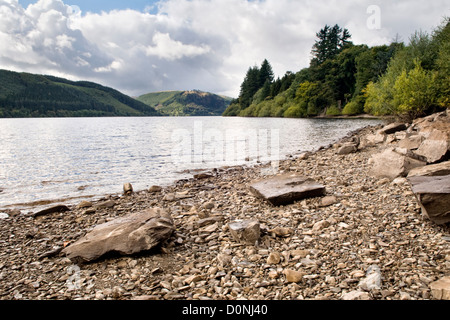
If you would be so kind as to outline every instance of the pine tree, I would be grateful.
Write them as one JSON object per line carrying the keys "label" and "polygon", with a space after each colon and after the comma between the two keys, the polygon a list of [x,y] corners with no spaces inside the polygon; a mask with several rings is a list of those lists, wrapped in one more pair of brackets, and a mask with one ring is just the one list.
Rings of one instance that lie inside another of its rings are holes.
{"label": "pine tree", "polygon": [[315,43],[313,47],[312,52],[313,58],[311,62],[312,65],[319,65],[329,59],[333,59],[335,57],[347,46],[352,43],[348,40],[351,38],[351,35],[347,29],[343,29],[336,24],[335,26],[331,27],[327,25],[316,34],[318,39]]}

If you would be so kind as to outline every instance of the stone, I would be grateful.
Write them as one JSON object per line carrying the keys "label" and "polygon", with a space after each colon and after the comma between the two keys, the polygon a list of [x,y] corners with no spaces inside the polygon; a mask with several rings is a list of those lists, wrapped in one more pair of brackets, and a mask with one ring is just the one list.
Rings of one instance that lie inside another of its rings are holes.
{"label": "stone", "polygon": [[325,196],[327,197],[322,198],[320,202],[320,207],[327,207],[337,203],[338,201],[336,197],[334,196]]}
{"label": "stone", "polygon": [[319,231],[330,226],[330,222],[326,220],[321,220],[323,221],[316,222],[313,227],[312,230],[313,231]]}
{"label": "stone", "polygon": [[133,193],[133,188],[131,183],[125,183],[123,186],[123,191],[125,195],[128,195]]}
{"label": "stone", "polygon": [[422,143],[416,152],[419,155],[424,156],[429,164],[430,164],[446,160],[450,157],[450,127],[448,131],[443,131],[435,129],[431,133],[426,140],[422,142]]}
{"label": "stone", "polygon": [[422,209],[422,213],[432,221],[438,224],[444,224],[450,222],[450,175],[444,176],[415,176],[407,178],[411,184],[413,192],[416,196]]}
{"label": "stone", "polygon": [[162,191],[162,187],[154,185],[155,186],[150,187],[148,191],[151,193],[158,193]]}
{"label": "stone", "polygon": [[388,125],[378,131],[378,133],[385,134],[387,134],[386,135],[395,133],[399,131],[402,131],[407,129],[407,127],[405,123],[392,123]]}
{"label": "stone", "polygon": [[40,211],[33,214],[33,217],[36,218],[42,216],[49,215],[47,214],[60,213],[70,211],[70,210],[71,209],[64,205],[58,205]]}
{"label": "stone", "polygon": [[405,155],[400,154],[391,149],[387,149],[381,153],[377,154],[372,157],[370,161],[373,165],[370,171],[370,175],[376,177],[383,177],[388,178],[392,180],[398,177],[405,177],[412,169],[426,165],[426,163],[422,161],[411,158]]}
{"label": "stone", "polygon": [[430,287],[432,295],[435,299],[442,300],[450,300],[450,276],[446,276],[448,277],[441,278],[440,280],[430,283],[429,287]]}
{"label": "stone", "polygon": [[203,179],[207,179],[213,177],[213,175],[209,173],[198,173],[200,174],[196,174],[192,177],[195,177],[193,178],[199,180]]}
{"label": "stone", "polygon": [[366,275],[366,277],[359,282],[358,287],[366,291],[370,291],[374,289],[381,289],[381,272],[380,268],[376,265],[371,265],[368,269]]}
{"label": "stone", "polygon": [[440,176],[449,175],[450,173],[450,161],[445,161],[447,162],[443,162],[416,168],[413,169],[409,172],[408,177],[419,176]]}
{"label": "stone", "polygon": [[281,261],[281,257],[280,253],[276,252],[272,252],[267,259],[267,264],[279,264]]}
{"label": "stone", "polygon": [[355,290],[350,292],[349,292],[342,295],[341,299],[344,300],[370,300],[370,297],[368,293],[359,290]]}
{"label": "stone", "polygon": [[421,135],[413,135],[403,139],[398,142],[398,146],[399,148],[403,148],[409,150],[415,150],[419,148],[422,143],[424,139],[425,138]]}
{"label": "stone", "polygon": [[107,200],[109,201],[105,201],[100,203],[95,206],[96,209],[105,209],[114,207],[116,204],[117,203],[113,200]]}
{"label": "stone", "polygon": [[285,269],[283,272],[286,277],[286,281],[290,283],[299,283],[303,278],[305,274],[304,272],[294,270],[290,269]]}
{"label": "stone", "polygon": [[290,204],[306,198],[319,197],[325,195],[325,188],[323,185],[316,182],[312,179],[292,174],[286,174],[258,181],[249,186],[251,192],[256,196],[269,202],[273,205],[277,206]]}
{"label": "stone", "polygon": [[293,233],[293,231],[291,228],[283,227],[276,227],[270,230],[269,231],[269,232],[276,236],[281,237],[286,237]]}
{"label": "stone", "polygon": [[163,241],[169,238],[175,229],[172,218],[168,212],[158,208],[153,208],[125,216],[97,226],[90,232],[73,244],[65,248],[62,252],[71,260],[75,263],[81,262],[88,262],[96,260],[108,253],[117,253],[123,255],[129,255],[152,249]]}
{"label": "stone", "polygon": [[337,152],[338,155],[346,155],[357,152],[357,145],[353,143],[346,143],[340,147]]}
{"label": "stone", "polygon": [[229,223],[228,226],[229,229],[233,238],[238,242],[253,245],[259,240],[260,236],[260,226],[259,221],[253,220],[236,220]]}
{"label": "stone", "polygon": [[81,209],[84,208],[89,208],[93,206],[92,202],[88,201],[84,201],[80,202],[77,206],[77,208]]}
{"label": "stone", "polygon": [[375,146],[378,144],[384,143],[385,139],[386,139],[386,135],[379,133],[375,134],[369,134],[367,135],[363,138],[359,147],[359,149],[363,149],[366,147],[370,147]]}

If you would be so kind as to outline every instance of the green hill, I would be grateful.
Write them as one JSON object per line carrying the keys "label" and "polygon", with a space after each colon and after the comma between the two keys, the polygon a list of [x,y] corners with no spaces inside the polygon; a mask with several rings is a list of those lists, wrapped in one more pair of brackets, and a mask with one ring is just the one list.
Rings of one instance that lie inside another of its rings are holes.
{"label": "green hill", "polygon": [[143,103],[123,94],[118,91],[92,82],[82,81],[76,82],[51,76],[20,73],[4,70],[0,70],[0,117],[81,117],[104,116],[155,116],[160,115],[156,110]]}
{"label": "green hill", "polygon": [[137,99],[160,112],[161,114],[169,116],[221,116],[231,102],[231,98],[225,97],[210,93],[203,92],[195,90],[196,91],[174,91],[158,92],[146,94],[139,97]]}

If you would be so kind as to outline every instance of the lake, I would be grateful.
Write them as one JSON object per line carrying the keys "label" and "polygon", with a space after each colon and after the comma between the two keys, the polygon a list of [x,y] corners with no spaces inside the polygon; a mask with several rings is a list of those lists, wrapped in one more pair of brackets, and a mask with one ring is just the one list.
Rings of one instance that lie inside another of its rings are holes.
{"label": "lake", "polygon": [[123,183],[130,182],[136,191],[143,190],[155,185],[166,186],[177,180],[193,177],[188,170],[217,168],[232,165],[252,165],[258,162],[269,162],[316,149],[334,142],[348,133],[364,126],[380,124],[380,120],[366,119],[303,119],[257,118],[189,117],[148,117],[138,118],[58,118],[0,119],[0,209],[9,208],[29,209],[52,203],[77,203],[84,199],[97,199],[105,195],[122,193]]}

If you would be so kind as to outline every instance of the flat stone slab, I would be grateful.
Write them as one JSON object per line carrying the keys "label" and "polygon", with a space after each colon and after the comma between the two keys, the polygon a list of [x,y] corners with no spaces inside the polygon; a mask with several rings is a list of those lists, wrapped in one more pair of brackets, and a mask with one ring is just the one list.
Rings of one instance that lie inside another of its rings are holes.
{"label": "flat stone slab", "polygon": [[73,244],[64,249],[62,253],[66,254],[69,259],[76,263],[90,262],[98,259],[108,253],[116,253],[122,255],[129,255],[152,249],[170,237],[175,228],[170,214],[163,210],[158,208],[152,208],[144,211],[131,214],[97,226],[90,232]]}
{"label": "flat stone slab", "polygon": [[325,187],[310,178],[289,174],[281,175],[255,182],[249,186],[250,191],[256,196],[267,201],[276,206],[290,204],[303,199],[308,198],[324,196],[325,194]]}
{"label": "flat stone slab", "polygon": [[410,171],[408,175],[408,177],[417,176],[439,176],[450,175],[450,161],[445,161],[447,162],[442,162],[437,164],[429,165],[423,167],[415,168]]}
{"label": "flat stone slab", "polygon": [[438,224],[450,223],[450,175],[445,176],[416,176],[408,178],[412,186],[412,190],[415,194],[422,208],[422,211],[429,219]]}

